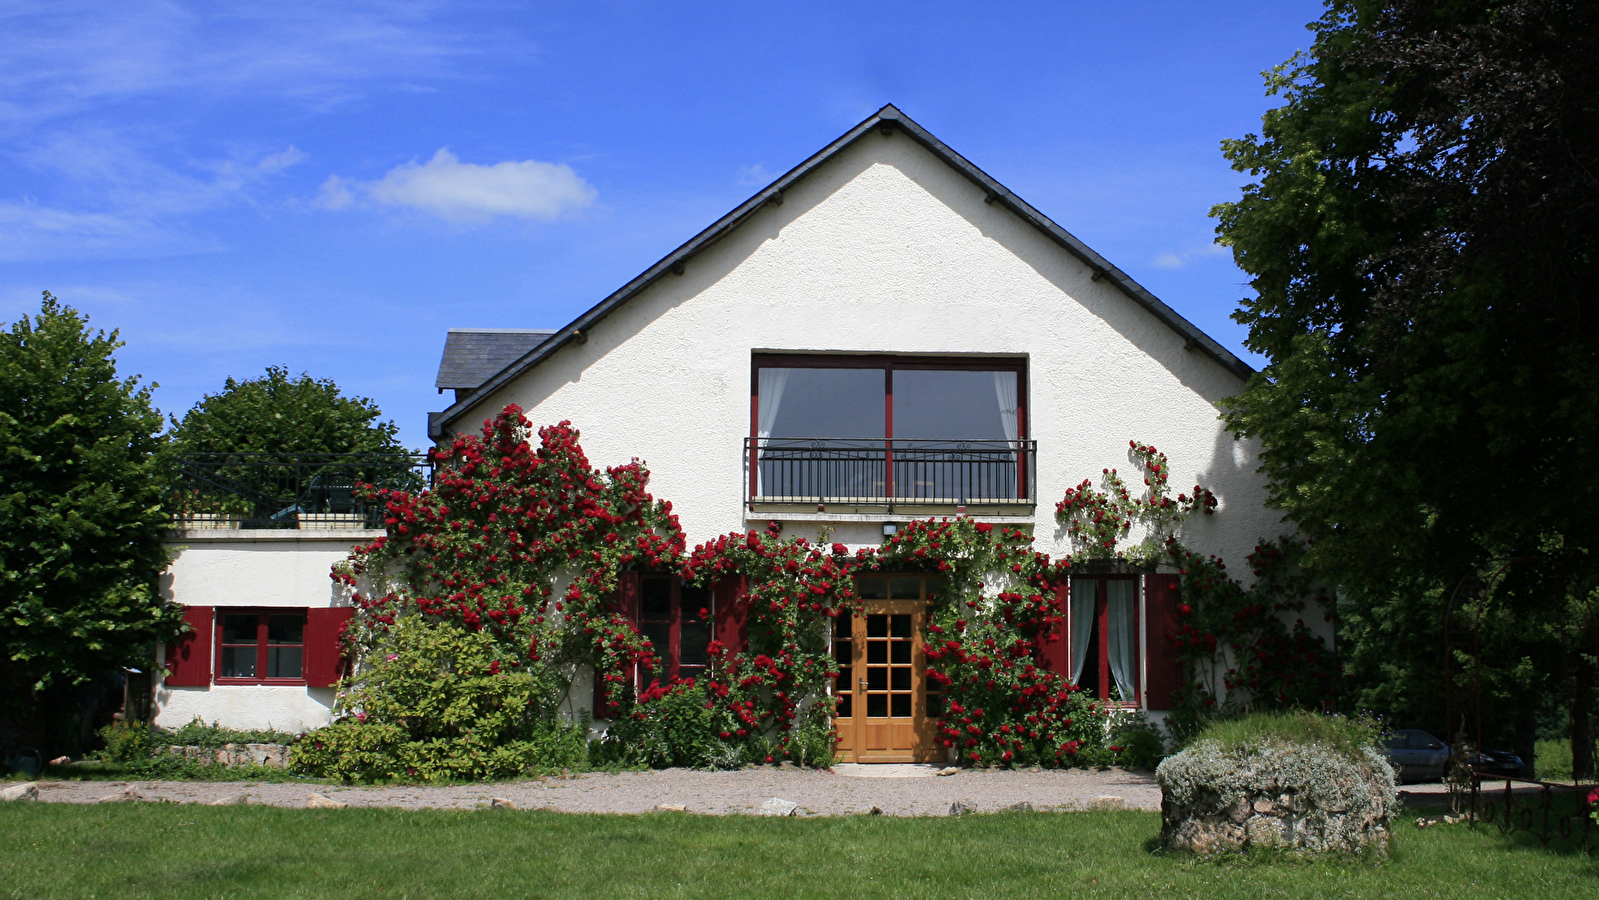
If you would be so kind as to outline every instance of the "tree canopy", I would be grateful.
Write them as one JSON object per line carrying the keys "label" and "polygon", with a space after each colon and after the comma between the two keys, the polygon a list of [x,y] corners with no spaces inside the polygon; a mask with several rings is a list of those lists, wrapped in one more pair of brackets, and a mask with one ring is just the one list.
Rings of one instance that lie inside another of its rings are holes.
{"label": "tree canopy", "polygon": [[398,427],[391,421],[381,421],[381,409],[370,398],[345,396],[331,379],[313,379],[308,373],[292,378],[285,367],[268,367],[263,377],[239,381],[229,377],[220,392],[207,395],[179,420],[173,419],[172,448],[179,452],[372,453],[404,450],[396,438]]}
{"label": "tree canopy", "polygon": [[1595,667],[1599,665],[1599,559],[1589,518],[1599,498],[1599,395],[1592,383],[1599,350],[1592,300],[1599,265],[1599,6],[1572,0],[1329,0],[1311,50],[1267,74],[1268,90],[1285,102],[1264,117],[1262,133],[1223,143],[1233,167],[1256,178],[1238,201],[1217,206],[1218,232],[1255,289],[1234,318],[1250,327],[1247,345],[1270,362],[1226,408],[1231,428],[1259,439],[1272,498],[1314,543],[1305,561],[1341,587],[1352,608],[1353,663],[1372,689],[1412,714],[1439,688],[1446,602],[1495,629],[1482,662],[1529,750],[1529,697],[1563,696],[1575,739],[1591,747]]}
{"label": "tree canopy", "polygon": [[161,542],[170,520],[162,508],[161,417],[151,406],[151,386],[140,386],[138,376],[118,378],[114,353],[121,344],[116,333],[90,332],[86,317],[46,293],[39,314],[0,332],[0,705],[26,722],[48,704],[47,697],[97,679],[120,664],[147,668],[155,641],[177,633],[179,610],[160,598],[157,579],[169,560]]}

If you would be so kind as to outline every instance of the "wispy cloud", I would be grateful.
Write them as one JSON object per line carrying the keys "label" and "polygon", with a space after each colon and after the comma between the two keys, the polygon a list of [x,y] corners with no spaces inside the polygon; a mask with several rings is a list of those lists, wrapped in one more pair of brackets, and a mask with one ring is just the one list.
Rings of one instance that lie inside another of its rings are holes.
{"label": "wispy cloud", "polygon": [[445,147],[425,163],[408,162],[391,169],[383,178],[373,181],[359,181],[332,176],[322,185],[317,204],[327,209],[343,209],[364,200],[380,205],[415,208],[454,222],[482,222],[500,215],[547,220],[592,204],[597,191],[567,165],[530,160],[501,162],[490,165],[463,163]]}
{"label": "wispy cloud", "polygon": [[736,183],[741,186],[754,187],[762,187],[774,180],[775,176],[766,170],[761,163],[739,167],[736,177]]}
{"label": "wispy cloud", "polygon": [[1156,268],[1172,270],[1184,268],[1190,264],[1205,259],[1227,256],[1230,251],[1218,244],[1212,243],[1184,251],[1171,251],[1160,253],[1151,263]]}

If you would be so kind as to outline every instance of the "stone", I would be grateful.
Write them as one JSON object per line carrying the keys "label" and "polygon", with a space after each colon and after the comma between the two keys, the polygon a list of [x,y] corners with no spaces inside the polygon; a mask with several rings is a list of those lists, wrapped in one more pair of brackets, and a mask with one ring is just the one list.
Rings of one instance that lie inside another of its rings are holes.
{"label": "stone", "polygon": [[39,794],[38,784],[34,782],[25,782],[0,789],[0,802],[27,800],[39,800]]}
{"label": "stone", "polygon": [[508,798],[496,797],[491,799],[490,807],[498,809],[509,809],[513,810],[517,809],[516,804]]}
{"label": "stone", "polygon": [[948,815],[957,817],[966,815],[972,812],[971,808],[967,806],[964,802],[958,800],[951,804]]}
{"label": "stone", "polygon": [[50,765],[63,766],[70,764],[72,760],[67,756],[63,755],[54,759],[50,760]]}
{"label": "stone", "polygon": [[950,776],[958,774],[961,770],[957,767],[953,766],[949,766],[941,769],[936,772],[936,776]]}
{"label": "stone", "polygon": [[246,805],[250,802],[248,795],[242,794],[237,794],[224,797],[213,800],[207,805],[212,806],[225,806]]}
{"label": "stone", "polygon": [[876,806],[872,806],[867,815],[874,816],[881,816],[884,814],[882,809]]}
{"label": "stone", "polygon": [[1006,807],[1006,812],[1033,812],[1034,808],[1030,802],[1026,801],[1021,801]]}
{"label": "stone", "polygon": [[686,805],[682,804],[674,804],[662,803],[656,805],[655,810],[665,812],[686,812]]}
{"label": "stone", "polygon": [[1125,799],[1119,796],[1109,795],[1102,795],[1095,798],[1095,800],[1090,804],[1090,808],[1098,810],[1112,810],[1123,809],[1127,806]]}
{"label": "stone", "polygon": [[306,800],[305,808],[310,809],[339,809],[348,807],[348,802],[329,798],[319,793],[311,793]]}
{"label": "stone", "polygon": [[797,815],[798,803],[774,797],[763,802],[759,808],[760,814],[766,816],[774,816],[789,817]]}
{"label": "stone", "polygon": [[141,792],[136,787],[131,785],[126,787],[119,793],[98,798],[95,802],[100,803],[127,802],[132,802],[141,801],[145,799]]}

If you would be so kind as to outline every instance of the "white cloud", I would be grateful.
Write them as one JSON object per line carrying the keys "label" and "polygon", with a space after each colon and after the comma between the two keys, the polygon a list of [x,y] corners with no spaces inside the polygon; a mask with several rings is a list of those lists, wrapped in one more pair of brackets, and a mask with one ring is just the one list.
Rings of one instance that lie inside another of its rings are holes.
{"label": "white cloud", "polygon": [[1165,252],[1158,255],[1153,261],[1153,266],[1162,269],[1181,269],[1193,262],[1212,257],[1225,256],[1231,253],[1228,249],[1216,243],[1210,243],[1191,250],[1180,252]]}
{"label": "white cloud", "polygon": [[316,203],[324,208],[337,209],[348,207],[360,196],[378,204],[419,209],[454,222],[486,221],[500,215],[548,220],[592,204],[598,192],[567,165],[532,160],[499,162],[488,166],[462,162],[445,147],[425,163],[409,162],[397,166],[377,181],[363,182],[332,176],[323,184]]}
{"label": "white cloud", "polygon": [[762,164],[757,164],[743,166],[737,171],[736,182],[739,186],[762,187],[774,180],[774,176],[766,170]]}

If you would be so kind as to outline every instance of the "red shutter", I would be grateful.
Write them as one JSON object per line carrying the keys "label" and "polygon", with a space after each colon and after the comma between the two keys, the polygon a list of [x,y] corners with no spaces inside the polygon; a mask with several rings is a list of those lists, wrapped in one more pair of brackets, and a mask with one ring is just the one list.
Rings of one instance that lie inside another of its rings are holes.
{"label": "red shutter", "polygon": [[207,606],[189,606],[184,608],[184,620],[191,630],[183,634],[166,644],[164,665],[170,671],[165,680],[167,686],[209,686],[211,682],[214,608]]}
{"label": "red shutter", "polygon": [[1059,624],[1045,629],[1039,633],[1038,660],[1043,667],[1064,677],[1070,677],[1070,646],[1068,640],[1067,623],[1070,619],[1069,612],[1070,580],[1056,586],[1054,612],[1062,620]]}
{"label": "red shutter", "polygon": [[[637,572],[620,572],[618,576],[617,588],[609,603],[611,611],[622,614],[629,623],[637,628],[641,597],[641,575]],[[600,672],[596,671],[594,675],[592,700],[593,714],[596,718],[606,718],[608,714],[603,708],[605,695]],[[636,674],[631,671],[626,673],[630,681],[636,680]],[[621,700],[620,696],[612,699]]]}
{"label": "red shutter", "polygon": [[1179,605],[1178,575],[1154,574],[1145,576],[1145,612],[1147,652],[1147,672],[1146,707],[1153,710],[1167,710],[1173,707],[1172,695],[1182,687],[1183,681],[1178,650],[1172,638],[1179,625],[1178,606]]}
{"label": "red shutter", "polygon": [[748,642],[748,631],[747,618],[748,606],[745,596],[745,580],[741,575],[722,579],[714,586],[713,634],[715,639],[723,644],[727,653],[740,653],[746,650]]}
{"label": "red shutter", "polygon": [[309,687],[329,687],[334,685],[342,675],[344,658],[343,644],[341,637],[344,627],[353,617],[354,607],[310,608],[307,612],[304,654],[304,675]]}

